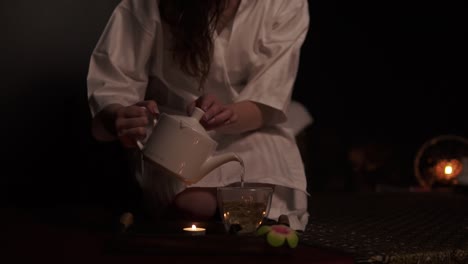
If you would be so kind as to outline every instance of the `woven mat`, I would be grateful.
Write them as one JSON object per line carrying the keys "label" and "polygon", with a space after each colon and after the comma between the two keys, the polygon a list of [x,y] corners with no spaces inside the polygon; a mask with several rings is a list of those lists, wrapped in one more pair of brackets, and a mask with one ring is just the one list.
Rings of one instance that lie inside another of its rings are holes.
{"label": "woven mat", "polygon": [[309,224],[302,236],[303,243],[310,245],[336,249],[354,254],[357,263],[421,263],[468,263],[468,196],[464,195],[433,193],[375,193],[373,194],[313,194],[310,198],[310,216]]}

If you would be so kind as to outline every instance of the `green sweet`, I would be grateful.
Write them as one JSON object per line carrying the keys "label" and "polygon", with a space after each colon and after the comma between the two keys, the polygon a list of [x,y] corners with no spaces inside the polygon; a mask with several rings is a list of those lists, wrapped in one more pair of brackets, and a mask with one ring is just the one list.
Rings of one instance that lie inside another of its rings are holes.
{"label": "green sweet", "polygon": [[286,241],[290,248],[294,248],[298,246],[299,238],[296,231],[285,225],[273,225],[269,226],[265,225],[259,228],[256,233],[260,236],[266,235],[266,239],[269,245],[274,247],[278,247],[282,246]]}

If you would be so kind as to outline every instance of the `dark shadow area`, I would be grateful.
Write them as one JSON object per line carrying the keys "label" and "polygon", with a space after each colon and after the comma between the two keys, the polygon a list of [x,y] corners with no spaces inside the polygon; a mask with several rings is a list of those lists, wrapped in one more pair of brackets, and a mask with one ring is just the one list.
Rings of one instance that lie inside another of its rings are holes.
{"label": "dark shadow area", "polygon": [[117,1],[81,1],[72,3],[59,1],[33,2],[20,0],[6,4],[2,2],[1,15],[2,25],[6,25],[6,34],[0,45],[2,53],[1,71],[2,75],[1,106],[4,126],[1,133],[4,140],[2,151],[2,202],[17,206],[46,207],[65,204],[100,204],[114,208],[125,207],[128,203],[128,195],[132,195],[134,181],[130,177],[123,150],[117,143],[98,143],[90,135],[90,113],[87,105],[86,78],[90,55]]}
{"label": "dark shadow area", "polygon": [[425,141],[442,134],[456,134],[467,137],[468,125],[466,120],[465,97],[462,92],[468,84],[464,73],[468,69],[464,62],[467,58],[466,45],[465,9],[462,1],[446,1],[442,3],[432,3],[417,1],[394,1],[390,2],[360,1],[309,1],[311,16],[310,31],[303,49],[301,67],[293,97],[305,104],[316,120],[309,130],[308,149],[309,191],[337,190],[360,191],[373,190],[376,184],[386,184],[401,186],[416,184],[412,169],[414,157],[418,149]]}

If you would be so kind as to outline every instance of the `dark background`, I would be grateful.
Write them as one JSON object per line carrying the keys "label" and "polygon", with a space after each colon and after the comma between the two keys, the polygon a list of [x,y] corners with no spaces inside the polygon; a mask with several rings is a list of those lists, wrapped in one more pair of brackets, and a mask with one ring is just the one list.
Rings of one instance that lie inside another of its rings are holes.
{"label": "dark background", "polygon": [[[426,140],[441,134],[467,135],[466,107],[467,67],[466,15],[464,3],[460,0],[450,0],[431,3],[424,1],[375,1],[309,0],[311,18],[310,31],[303,48],[300,70],[293,98],[303,103],[314,117],[314,124],[305,130],[299,141],[307,163],[310,191],[355,191],[368,190],[378,182],[403,186],[415,184],[411,163],[417,150]],[[126,202],[133,193],[133,181],[129,179],[123,151],[117,143],[95,143],[90,134],[90,117],[86,96],[86,76],[90,55],[117,1],[65,0],[25,1],[18,0],[0,4],[0,19],[3,32],[0,43],[1,61],[2,166],[1,181],[3,201],[14,204],[37,205],[60,203],[104,203],[118,206]],[[363,178],[358,176],[349,156],[350,151],[363,148],[370,162],[376,158],[382,171]]]}

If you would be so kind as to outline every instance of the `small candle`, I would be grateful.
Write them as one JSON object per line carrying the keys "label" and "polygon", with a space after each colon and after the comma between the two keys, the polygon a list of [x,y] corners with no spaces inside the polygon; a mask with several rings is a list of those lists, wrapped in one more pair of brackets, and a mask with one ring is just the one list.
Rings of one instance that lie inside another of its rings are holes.
{"label": "small candle", "polygon": [[201,235],[205,235],[205,233],[206,229],[204,228],[196,227],[196,225],[192,225],[191,227],[187,227],[182,229],[187,233],[188,233],[193,236]]}
{"label": "small candle", "polygon": [[435,172],[437,177],[439,181],[447,181],[456,183],[457,181],[456,179],[458,175],[462,171],[463,165],[458,159],[452,159],[450,160],[442,160],[437,163],[435,167]]}
{"label": "small candle", "polygon": [[445,175],[449,176],[452,175],[453,171],[453,167],[450,165],[446,165],[444,171]]}

